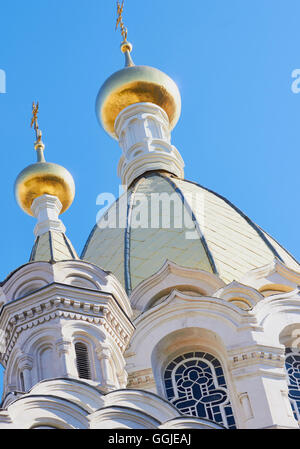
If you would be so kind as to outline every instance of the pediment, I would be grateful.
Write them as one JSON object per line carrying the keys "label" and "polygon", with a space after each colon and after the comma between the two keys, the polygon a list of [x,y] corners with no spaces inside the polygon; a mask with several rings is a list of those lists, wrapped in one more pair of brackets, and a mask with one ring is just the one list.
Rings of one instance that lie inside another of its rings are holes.
{"label": "pediment", "polygon": [[231,303],[245,310],[251,309],[260,301],[264,299],[264,296],[260,292],[253,288],[235,281],[234,281],[217,291],[214,295],[216,297],[222,299]]}
{"label": "pediment", "polygon": [[156,273],[140,283],[132,292],[130,296],[131,305],[135,309],[141,312],[147,310],[168,296],[173,289],[180,291],[189,296],[211,296],[217,290],[225,286],[225,283],[216,275],[206,271],[198,269],[194,269],[180,266],[171,261],[167,260],[163,265]]}
{"label": "pediment", "polygon": [[300,272],[291,269],[277,258],[273,258],[275,259],[269,264],[255,269],[248,272],[241,280],[242,283],[254,288],[264,294],[265,291],[284,293],[294,290],[300,283]]}

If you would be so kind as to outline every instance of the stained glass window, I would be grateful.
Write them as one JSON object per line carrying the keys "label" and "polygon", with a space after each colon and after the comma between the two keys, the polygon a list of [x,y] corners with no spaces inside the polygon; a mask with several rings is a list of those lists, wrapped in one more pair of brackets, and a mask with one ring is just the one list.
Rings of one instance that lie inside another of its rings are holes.
{"label": "stained glass window", "polygon": [[219,360],[209,353],[199,352],[191,352],[179,356],[169,363],[165,370],[164,379],[166,394],[169,401],[178,408],[181,413],[185,414],[209,419],[230,428],[236,428],[235,422],[223,370]]}
{"label": "stained glass window", "polygon": [[300,350],[295,348],[286,348],[286,354],[285,365],[288,376],[288,381],[289,397],[295,419],[300,423]]}

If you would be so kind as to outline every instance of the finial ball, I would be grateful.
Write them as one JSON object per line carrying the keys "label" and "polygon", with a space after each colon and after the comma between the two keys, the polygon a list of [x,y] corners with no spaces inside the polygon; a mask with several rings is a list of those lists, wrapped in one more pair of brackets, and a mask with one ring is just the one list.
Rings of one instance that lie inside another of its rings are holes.
{"label": "finial ball", "polygon": [[121,52],[124,53],[127,51],[132,52],[133,47],[131,43],[126,41],[123,41],[120,46]]}

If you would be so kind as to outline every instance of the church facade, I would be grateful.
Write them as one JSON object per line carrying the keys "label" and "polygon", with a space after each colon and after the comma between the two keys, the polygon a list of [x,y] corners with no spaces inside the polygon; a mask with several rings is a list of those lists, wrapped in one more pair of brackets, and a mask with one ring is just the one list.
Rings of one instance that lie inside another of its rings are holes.
{"label": "church facade", "polygon": [[16,200],[24,211],[36,218],[35,240],[29,261],[10,274],[1,284],[0,296],[1,362],[5,369],[0,418],[0,429],[60,428],[68,429],[298,429],[300,419],[300,265],[285,249],[224,197],[184,178],[184,161],[171,140],[171,132],[180,117],[181,102],[179,90],[173,80],[156,68],[134,65],[126,32],[121,48],[127,65],[106,80],[98,93],[96,109],[100,125],[119,143],[122,153],[117,170],[125,191],[99,219],[89,235],[81,256],[77,253],[69,239],[60,216],[72,203],[75,192],[73,177],[65,168],[45,161],[42,135],[37,122],[38,105],[33,105],[33,123],[36,133],[37,162],[26,167],[18,176],[15,186]]}

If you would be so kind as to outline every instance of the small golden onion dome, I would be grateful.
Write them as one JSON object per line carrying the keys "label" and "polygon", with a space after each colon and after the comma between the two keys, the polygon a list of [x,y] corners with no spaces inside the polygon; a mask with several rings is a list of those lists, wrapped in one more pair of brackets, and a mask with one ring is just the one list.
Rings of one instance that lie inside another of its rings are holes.
{"label": "small golden onion dome", "polygon": [[15,182],[14,190],[16,200],[20,207],[28,214],[33,216],[31,209],[32,202],[38,197],[47,194],[55,196],[59,199],[62,204],[61,214],[68,209],[72,203],[75,195],[75,184],[72,175],[63,167],[54,163],[46,162],[41,154],[38,153],[38,160],[37,162],[26,167],[18,176]]}
{"label": "small golden onion dome", "polygon": [[180,116],[181,108],[181,98],[179,90],[175,82],[167,75],[163,72],[155,68],[147,66],[135,66],[130,57],[130,53],[132,48],[131,44],[124,41],[121,45],[122,52],[125,53],[126,63],[126,67],[116,72],[109,77],[101,87],[96,100],[96,112],[99,122],[103,127],[113,138],[117,138],[114,127],[115,120],[120,112],[125,108],[130,105],[142,102],[151,102],[161,107],[168,114],[170,125],[170,131],[174,128]]}

